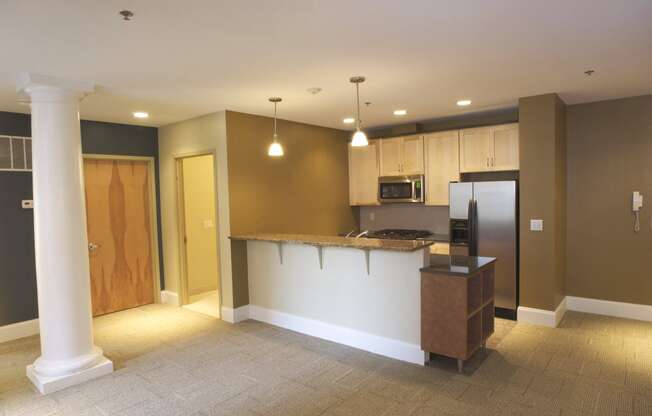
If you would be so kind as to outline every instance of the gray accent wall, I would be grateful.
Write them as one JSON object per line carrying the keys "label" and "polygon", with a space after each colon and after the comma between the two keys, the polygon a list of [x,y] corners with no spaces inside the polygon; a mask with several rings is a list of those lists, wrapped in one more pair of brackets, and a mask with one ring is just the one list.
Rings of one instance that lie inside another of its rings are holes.
{"label": "gray accent wall", "polygon": [[412,229],[428,230],[436,234],[442,234],[447,235],[449,226],[449,206],[428,206],[421,204],[385,204],[387,205],[364,207],[360,207],[360,226],[361,230],[377,230],[389,228]]}
{"label": "gray accent wall", "polygon": [[[32,199],[32,178],[30,172],[14,172],[0,171],[0,326],[38,318],[34,250],[33,211],[20,208],[20,201],[24,199]],[[158,128],[135,126],[81,120],[82,149],[85,154],[145,156],[155,157],[157,206],[160,231],[160,213],[158,169]],[[31,124],[30,115],[14,113],[0,112],[0,135],[31,136]],[[161,233],[158,234],[161,281],[163,289],[164,279]]]}

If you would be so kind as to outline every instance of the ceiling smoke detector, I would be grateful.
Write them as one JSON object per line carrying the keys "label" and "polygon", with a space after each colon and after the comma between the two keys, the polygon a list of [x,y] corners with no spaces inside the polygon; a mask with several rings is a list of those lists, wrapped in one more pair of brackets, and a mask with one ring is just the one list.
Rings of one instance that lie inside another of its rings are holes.
{"label": "ceiling smoke detector", "polygon": [[129,22],[134,15],[134,14],[132,11],[128,10],[123,10],[118,13],[124,18],[122,19]]}
{"label": "ceiling smoke detector", "polygon": [[584,72],[585,75],[590,77],[591,76],[595,73],[595,70],[590,69],[585,71]]}
{"label": "ceiling smoke detector", "polygon": [[313,88],[309,88],[306,90],[309,94],[314,95],[315,95],[321,92],[322,90],[322,88],[316,87],[311,87]]}

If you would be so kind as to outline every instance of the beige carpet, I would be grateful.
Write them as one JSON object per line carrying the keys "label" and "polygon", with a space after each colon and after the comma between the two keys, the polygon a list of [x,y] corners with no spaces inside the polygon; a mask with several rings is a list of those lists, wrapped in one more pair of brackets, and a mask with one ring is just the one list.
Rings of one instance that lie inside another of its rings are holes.
{"label": "beige carpet", "polygon": [[433,367],[422,368],[252,321],[233,325],[181,308],[159,305],[152,305],[95,319],[96,340],[118,367],[114,374],[47,396],[36,394],[24,376],[25,366],[38,356],[38,338],[34,337],[0,345],[0,416],[51,415],[158,415],[328,415],[384,416],[400,415],[652,415],[652,324],[569,312],[560,329],[551,329],[498,320],[496,335],[490,339],[488,352],[478,356],[467,366],[467,375],[456,374],[454,361],[441,358],[435,360]]}

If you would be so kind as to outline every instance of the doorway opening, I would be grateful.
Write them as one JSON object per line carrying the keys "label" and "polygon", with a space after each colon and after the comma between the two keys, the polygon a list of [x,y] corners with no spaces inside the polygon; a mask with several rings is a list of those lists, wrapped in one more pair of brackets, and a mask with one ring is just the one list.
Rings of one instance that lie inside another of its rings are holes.
{"label": "doorway opening", "polygon": [[84,155],[84,178],[91,288],[91,298],[93,317],[157,302],[160,297],[160,279],[159,268],[155,187],[154,159],[150,157],[99,155]]}
{"label": "doorway opening", "polygon": [[220,287],[217,215],[217,201],[215,189],[215,159],[213,154],[199,154],[176,159],[178,194],[178,213],[181,266],[180,298],[182,306],[188,309],[214,317],[220,318]]}

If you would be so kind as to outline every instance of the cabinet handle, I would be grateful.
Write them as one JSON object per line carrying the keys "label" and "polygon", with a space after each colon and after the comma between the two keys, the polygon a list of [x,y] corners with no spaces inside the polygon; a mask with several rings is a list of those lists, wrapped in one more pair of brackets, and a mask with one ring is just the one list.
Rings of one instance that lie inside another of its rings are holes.
{"label": "cabinet handle", "polygon": [[491,163],[494,168],[495,166],[495,159],[493,156],[491,159]]}
{"label": "cabinet handle", "polygon": [[486,158],[486,166],[489,167],[489,158]]}

